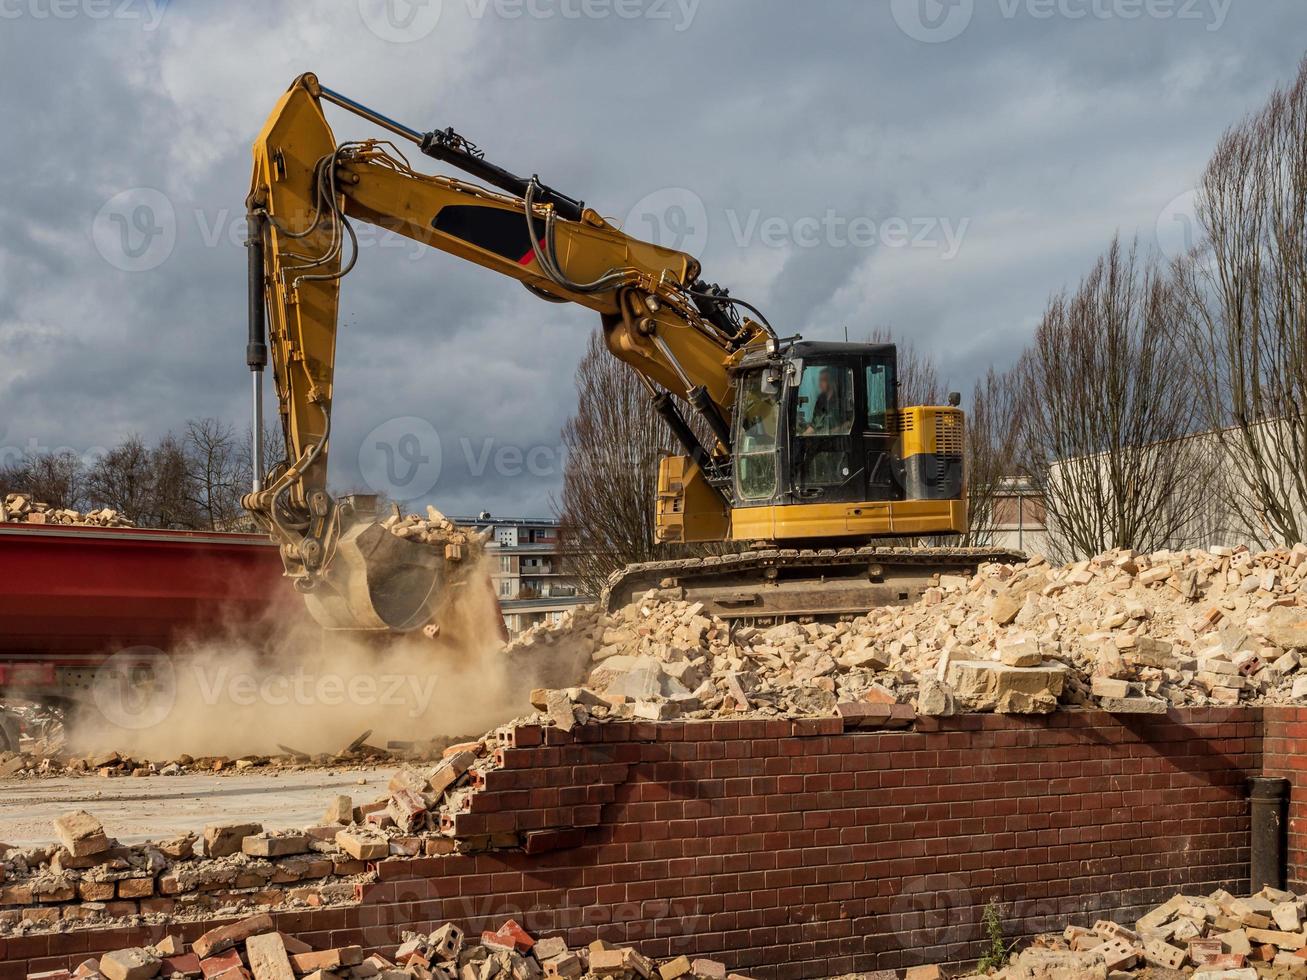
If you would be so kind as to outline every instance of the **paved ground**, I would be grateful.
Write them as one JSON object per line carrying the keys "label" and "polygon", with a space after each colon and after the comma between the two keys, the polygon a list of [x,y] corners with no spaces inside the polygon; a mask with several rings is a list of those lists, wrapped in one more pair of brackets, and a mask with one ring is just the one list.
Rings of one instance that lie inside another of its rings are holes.
{"label": "paved ground", "polygon": [[170,777],[104,779],[91,777],[0,781],[0,841],[15,846],[48,843],[54,839],[52,819],[70,810],[85,809],[100,819],[109,835],[127,843],[178,836],[216,822],[258,821],[270,829],[300,827],[318,823],[332,795],[353,795],[357,801],[371,801],[384,793],[395,766],[374,769],[284,771],[231,775],[192,774]]}

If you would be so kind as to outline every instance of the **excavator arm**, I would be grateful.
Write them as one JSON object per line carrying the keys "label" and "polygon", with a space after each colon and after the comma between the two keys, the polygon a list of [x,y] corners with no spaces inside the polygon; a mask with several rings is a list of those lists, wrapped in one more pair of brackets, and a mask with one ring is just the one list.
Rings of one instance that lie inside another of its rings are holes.
{"label": "excavator arm", "polygon": [[[684,253],[633,238],[567,195],[488,163],[476,147],[450,130],[418,133],[321,86],[313,74],[304,74],[283,95],[254,144],[254,167],[248,206],[251,328],[246,361],[255,375],[257,433],[261,373],[270,356],[287,451],[284,463],[257,484],[244,503],[280,545],[287,571],[325,626],[352,629],[410,629],[426,620],[449,572],[430,550],[391,535],[357,501],[336,501],[327,490],[340,281],[355,263],[358,245],[352,222],[363,221],[515,279],[542,299],[579,304],[600,314],[607,347],[635,370],[689,455],[706,472],[724,473],[729,466],[732,370],[746,353],[776,341],[764,319],[741,318],[727,292],[701,281],[698,261]],[[437,159],[453,165],[495,188],[416,171],[393,140],[337,142],[322,110],[327,101],[363,117]],[[711,446],[701,445],[674,398],[701,415],[716,438]]]}

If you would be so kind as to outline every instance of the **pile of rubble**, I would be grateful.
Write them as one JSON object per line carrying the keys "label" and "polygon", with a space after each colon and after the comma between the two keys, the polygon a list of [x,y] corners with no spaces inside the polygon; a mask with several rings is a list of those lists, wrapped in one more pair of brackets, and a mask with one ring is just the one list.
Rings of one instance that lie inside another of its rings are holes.
{"label": "pile of rubble", "polygon": [[166,922],[174,919],[236,913],[251,908],[316,906],[355,900],[356,886],[375,879],[367,864],[392,857],[438,856],[522,845],[517,833],[456,839],[453,818],[466,809],[485,772],[496,767],[495,752],[512,740],[511,729],[478,741],[450,746],[435,766],[406,765],[393,775],[385,797],[359,805],[349,796],[334,797],[319,824],[301,830],[268,832],[258,823],[215,825],[171,841],[125,846],[110,838],[94,815],[79,810],[55,821],[57,844],[17,849],[0,843],[0,935],[56,928],[69,921]]}
{"label": "pile of rubble", "polygon": [[1219,890],[1206,897],[1177,895],[1138,919],[1133,929],[1102,919],[1091,928],[1069,925],[1060,936],[1041,936],[994,977],[1004,980],[1029,980],[1036,977],[1071,976],[1102,980],[1125,971],[1191,971],[1196,980],[1258,980],[1259,967],[1300,977],[1307,969],[1307,899],[1269,886],[1251,897],[1238,898]]}
{"label": "pile of rubble", "polygon": [[49,743],[61,740],[49,736],[37,739],[18,752],[0,751],[0,779],[54,777],[89,775],[103,778],[173,776],[195,773],[237,773],[255,769],[289,769],[364,767],[387,763],[416,763],[441,759],[447,746],[471,742],[468,736],[450,737],[442,736],[418,741],[390,740],[385,747],[369,744],[367,739],[372,734],[369,730],[335,753],[307,753],[290,746],[280,746],[280,753],[239,756],[192,756],[184,753],[168,759],[137,758],[115,750],[77,755]]}
{"label": "pile of rubble", "polygon": [[452,522],[433,506],[427,506],[425,518],[415,514],[401,515],[397,504],[395,511],[381,522],[395,536],[424,543],[443,550],[446,560],[457,561],[476,558],[481,554],[486,537],[473,530],[461,527]]}
{"label": "pile of rubble", "polygon": [[[402,943],[387,956],[377,952],[367,956],[360,945],[317,951],[289,934],[277,931],[271,918],[263,913],[205,932],[189,947],[174,935],[153,946],[121,949],[84,962],[74,970],[29,975],[29,980],[151,980],[156,977],[201,976],[210,980],[293,980],[297,977],[322,980],[348,976],[354,980],[430,980],[434,977],[444,980],[523,980],[592,978],[610,980],[725,980],[726,968],[717,961],[682,956],[659,965],[631,947],[621,947],[599,940],[572,951],[561,937],[534,938],[510,918],[498,930],[482,932],[479,942],[466,942],[462,929],[449,922],[429,934],[402,933]],[[749,980],[732,973],[731,980]]]}
{"label": "pile of rubble", "polygon": [[984,564],[973,577],[940,575],[914,605],[881,607],[847,623],[788,623],[764,629],[727,623],[706,613],[701,603],[685,602],[679,589],[650,590],[640,601],[608,615],[595,608],[580,609],[555,627],[538,627],[518,639],[511,650],[543,646],[588,654],[591,669],[572,689],[538,692],[532,701],[562,727],[592,718],[703,718],[726,715],[825,716],[858,704],[913,706],[918,714],[945,715],[963,711],[1045,713],[1062,704],[1097,706],[1116,712],[1162,713],[1171,705],[1307,702],[1307,545],[1261,552],[1224,548],[1143,555],[1119,550],[1058,568],[1038,556],[1020,565]]}
{"label": "pile of rubble", "polygon": [[132,522],[112,508],[101,508],[84,513],[68,508],[57,508],[42,502],[35,501],[25,494],[12,493],[5,496],[0,505],[0,522],[108,527],[133,527]]}

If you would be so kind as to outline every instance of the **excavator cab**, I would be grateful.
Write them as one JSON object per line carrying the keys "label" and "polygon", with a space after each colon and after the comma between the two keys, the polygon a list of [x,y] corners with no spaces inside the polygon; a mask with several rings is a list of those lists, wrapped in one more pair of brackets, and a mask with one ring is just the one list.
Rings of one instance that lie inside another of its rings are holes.
{"label": "excavator cab", "polygon": [[736,369],[730,479],[703,470],[689,457],[668,457],[660,470],[658,533],[661,541],[681,543],[722,539],[767,541],[839,539],[863,533],[870,535],[962,532],[966,530],[962,454],[963,414],[954,406],[899,406],[895,345],[798,342],[777,350],[756,350],[744,356]]}

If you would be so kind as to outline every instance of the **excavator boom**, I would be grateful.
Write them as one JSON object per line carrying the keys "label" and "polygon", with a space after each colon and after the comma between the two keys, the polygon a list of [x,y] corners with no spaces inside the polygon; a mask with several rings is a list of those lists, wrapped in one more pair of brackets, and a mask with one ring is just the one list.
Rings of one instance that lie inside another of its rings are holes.
{"label": "excavator boom", "polygon": [[[255,141],[253,175],[247,203],[250,297],[247,363],[254,373],[256,433],[261,433],[261,377],[271,360],[285,447],[285,461],[256,483],[244,504],[278,542],[287,572],[319,621],[329,628],[401,631],[429,624],[442,599],[465,582],[469,564],[392,533],[378,522],[374,497],[334,498],[327,486],[340,284],[358,257],[354,222],[365,222],[516,280],[540,299],[577,305],[598,312],[608,350],[632,368],[685,453],[662,460],[656,506],[659,541],[670,543],[731,540],[798,547],[841,545],[853,559],[825,563],[820,549],[789,563],[809,580],[837,574],[866,582],[884,578],[884,563],[848,549],[888,535],[962,533],[966,528],[961,452],[963,423],[957,407],[899,407],[893,346],[781,342],[760,312],[704,279],[694,256],[634,238],[568,194],[490,163],[476,145],[451,129],[418,132],[323,86],[305,73],[283,95]],[[733,562],[749,581],[726,580],[686,565],[679,577],[663,567],[634,571],[623,581],[632,587],[653,575],[695,583],[710,578],[722,605],[738,604],[752,579],[775,588],[785,579],[768,551]],[[875,593],[857,586],[799,609],[772,594],[755,607],[768,615],[845,611]],[[327,102],[372,122],[394,138],[338,142],[323,112]],[[416,152],[453,166],[481,183],[417,171],[406,155]],[[917,571],[929,563],[899,559],[892,566]],[[950,569],[973,562],[970,554],[943,563]],[[803,583],[792,594],[815,592]]]}

